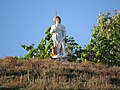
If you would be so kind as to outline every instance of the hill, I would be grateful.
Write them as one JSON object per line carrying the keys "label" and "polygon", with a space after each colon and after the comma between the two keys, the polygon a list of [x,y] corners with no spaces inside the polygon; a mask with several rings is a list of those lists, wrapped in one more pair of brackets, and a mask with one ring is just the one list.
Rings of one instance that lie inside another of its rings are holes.
{"label": "hill", "polygon": [[114,66],[105,65],[100,63],[94,63],[89,61],[80,63],[74,62],[67,62],[69,61],[61,62],[57,62],[47,59],[46,60],[35,58],[36,59],[22,60],[16,60],[11,58],[7,58],[5,59],[1,59],[0,62],[0,90],[6,89],[19,90],[30,89],[34,90],[39,89],[49,89],[47,90],[54,89],[106,89],[104,90],[113,89],[119,89],[120,87],[120,67]]}

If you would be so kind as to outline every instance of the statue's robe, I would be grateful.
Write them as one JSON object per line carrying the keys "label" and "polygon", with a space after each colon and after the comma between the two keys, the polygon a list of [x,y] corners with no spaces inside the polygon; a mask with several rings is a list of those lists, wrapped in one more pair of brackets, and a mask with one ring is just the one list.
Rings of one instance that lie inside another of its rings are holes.
{"label": "statue's robe", "polygon": [[[52,52],[53,54],[52,55],[65,55],[65,39],[66,33],[64,25],[60,24],[58,25],[53,25],[51,28],[50,32],[52,35],[53,44],[53,48]],[[54,54],[54,53],[55,53],[56,54]]]}

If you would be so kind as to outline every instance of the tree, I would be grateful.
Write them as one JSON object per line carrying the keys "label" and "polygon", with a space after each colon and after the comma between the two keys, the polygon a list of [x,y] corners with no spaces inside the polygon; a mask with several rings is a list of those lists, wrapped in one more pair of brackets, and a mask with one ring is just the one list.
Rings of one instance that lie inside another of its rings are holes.
{"label": "tree", "polygon": [[[41,39],[41,40],[39,44],[36,48],[34,48],[34,44],[28,45],[30,46],[22,45],[20,46],[29,52],[25,55],[24,59],[25,58],[31,58],[38,57],[43,59],[46,58],[50,58],[51,57],[53,42],[51,37],[53,36],[50,34],[50,31],[51,27],[47,28],[47,29],[45,33],[46,34],[45,38]],[[66,53],[68,57],[69,57],[71,61],[74,61],[80,58],[81,54],[82,51],[81,46],[78,45],[75,41],[73,37],[68,37],[67,35],[65,39],[66,45]]]}
{"label": "tree", "polygon": [[96,62],[101,62],[109,64],[120,65],[120,14],[119,12],[113,16],[110,16],[110,13],[108,12],[105,14],[99,14],[98,17],[98,25],[96,26],[94,25],[92,33],[92,38],[90,40],[89,44],[85,47],[83,52],[81,56],[81,60],[88,60]]}
{"label": "tree", "polygon": [[78,46],[80,45],[76,43],[73,37],[69,37],[67,35],[65,40],[66,44],[66,53],[67,55],[70,59],[70,61],[74,61],[79,60],[80,62],[80,59],[82,51],[82,47],[80,46]]}
{"label": "tree", "polygon": [[29,52],[25,55],[25,58],[32,58],[36,57],[43,58],[41,59],[47,58],[51,56],[51,53],[52,49],[51,51],[52,41],[50,31],[51,28],[49,28],[51,27],[47,28],[46,33],[45,31],[46,37],[42,39],[41,40],[39,44],[35,49],[34,46],[33,48],[34,44],[28,45],[30,46],[22,45],[20,46]]}

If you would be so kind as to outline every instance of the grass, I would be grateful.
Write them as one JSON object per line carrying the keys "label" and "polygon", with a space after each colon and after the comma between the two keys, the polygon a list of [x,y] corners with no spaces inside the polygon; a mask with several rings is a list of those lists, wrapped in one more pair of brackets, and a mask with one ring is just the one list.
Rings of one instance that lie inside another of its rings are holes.
{"label": "grass", "polygon": [[22,90],[26,89],[30,90],[43,89],[49,89],[47,90],[54,89],[82,89],[80,90],[87,89],[89,90],[94,89],[106,89],[104,90],[113,89],[119,89],[120,87],[120,67],[114,66],[105,65],[100,63],[86,62],[76,63],[78,62],[69,62],[67,61],[59,63],[48,59],[44,60],[36,58],[35,59],[23,60],[15,60],[11,58],[7,58],[3,60],[2,58],[0,61],[0,90],[5,90],[9,89],[16,90]]}

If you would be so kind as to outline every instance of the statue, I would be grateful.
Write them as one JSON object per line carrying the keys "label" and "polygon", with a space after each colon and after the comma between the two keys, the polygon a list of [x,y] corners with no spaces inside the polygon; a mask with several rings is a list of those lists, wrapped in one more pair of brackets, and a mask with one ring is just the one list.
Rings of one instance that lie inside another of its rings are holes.
{"label": "statue", "polygon": [[52,58],[65,57],[66,56],[65,49],[65,37],[66,35],[65,26],[61,24],[61,18],[59,16],[55,16],[53,19],[54,24],[51,28],[50,32],[52,35],[53,44],[52,49]]}

